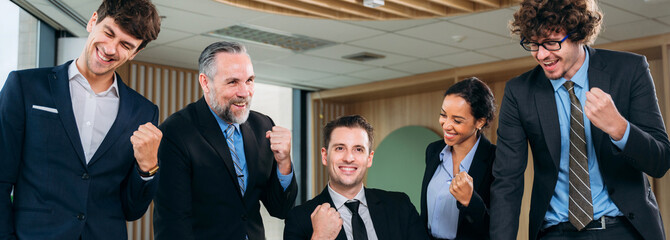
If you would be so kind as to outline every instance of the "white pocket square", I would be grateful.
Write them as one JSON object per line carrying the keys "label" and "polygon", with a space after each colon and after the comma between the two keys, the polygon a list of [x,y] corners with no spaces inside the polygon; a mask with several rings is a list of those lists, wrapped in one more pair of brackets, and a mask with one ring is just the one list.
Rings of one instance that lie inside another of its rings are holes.
{"label": "white pocket square", "polygon": [[58,114],[58,110],[54,108],[47,107],[38,105],[32,105],[32,108],[35,109],[44,111],[54,113]]}

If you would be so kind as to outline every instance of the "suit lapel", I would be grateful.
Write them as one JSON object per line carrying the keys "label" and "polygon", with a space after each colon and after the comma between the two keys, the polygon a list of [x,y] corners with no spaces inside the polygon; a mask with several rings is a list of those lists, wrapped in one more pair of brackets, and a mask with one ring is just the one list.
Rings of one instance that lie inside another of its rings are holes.
{"label": "suit lapel", "polygon": [[198,128],[201,134],[204,138],[218,154],[222,160],[228,171],[230,179],[236,187],[238,197],[242,198],[236,174],[232,160],[231,154],[224,136],[215,118],[210,111],[208,106],[203,97],[196,104],[197,120],[199,124]]}
{"label": "suit lapel", "polygon": [[392,237],[385,235],[388,228],[389,230],[389,225],[387,216],[385,209],[389,209],[383,206],[383,200],[374,194],[366,188],[365,190],[365,194],[371,219],[378,239],[388,239]]}
{"label": "suit lapel", "polygon": [[[135,129],[128,129],[132,127],[138,128],[139,126],[132,126],[128,123],[134,123],[135,115],[133,114],[136,102],[134,99],[130,99],[129,89],[123,82],[120,76],[117,75],[117,82],[119,97],[119,107],[117,115],[112,125],[98,148],[91,159],[88,165],[90,166],[103,156],[108,149],[117,142],[118,138],[125,133]],[[119,139],[122,141],[131,141],[128,139]]]}
{"label": "suit lapel", "polygon": [[243,137],[245,157],[246,162],[247,166],[247,182],[247,189],[253,189],[253,186],[256,182],[252,176],[256,176],[255,171],[253,174],[251,169],[259,169],[258,151],[256,142],[257,142],[256,138],[252,129],[248,122],[244,122],[246,123],[240,124],[240,129]]}
{"label": "suit lapel", "polygon": [[68,78],[68,68],[70,64],[76,64],[72,61],[68,62],[68,63],[55,67],[52,73],[48,76],[52,95],[55,105],[59,112],[59,116],[63,125],[79,159],[84,166],[86,166],[86,162],[82,145],[73,111]]}
{"label": "suit lapel", "polygon": [[[314,198],[321,198],[316,202],[320,203],[318,205],[328,202],[332,208],[336,208],[336,207],[328,191],[328,187],[326,186],[322,192],[316,197]],[[347,240],[346,234],[343,227],[342,227],[339,233],[336,238],[336,240]]]}
{"label": "suit lapel", "polygon": [[551,157],[555,165],[556,169],[558,169],[560,158],[560,127],[553,87],[542,71],[542,70],[536,68],[535,72],[538,76],[534,88],[530,92],[535,92],[535,104],[544,138]]}
{"label": "suit lapel", "polygon": [[475,151],[476,151],[471,165],[469,169],[468,173],[473,179],[473,187],[475,191],[479,190],[479,187],[481,184],[488,168],[489,164],[490,155],[492,154],[492,150],[490,152],[491,144],[484,135],[481,135],[480,141],[478,147]]}
{"label": "suit lapel", "polygon": [[[587,47],[586,54],[590,54],[588,74],[589,88],[597,87],[601,89],[602,91],[611,95],[610,88],[610,83],[609,79],[611,79],[607,72],[603,71],[605,62],[600,59],[600,56],[595,54],[597,50]],[[601,142],[606,135],[602,130],[596,127],[591,123],[591,129],[592,141],[596,150],[600,149]],[[615,99],[614,95],[612,98]]]}

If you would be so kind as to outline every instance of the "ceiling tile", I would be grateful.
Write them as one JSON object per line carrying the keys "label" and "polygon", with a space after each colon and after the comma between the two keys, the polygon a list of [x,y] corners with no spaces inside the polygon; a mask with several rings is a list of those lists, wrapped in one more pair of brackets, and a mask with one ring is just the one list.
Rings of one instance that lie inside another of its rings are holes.
{"label": "ceiling tile", "polygon": [[418,60],[404,63],[396,64],[387,67],[389,68],[412,73],[417,74],[436,71],[449,69],[454,67],[451,65],[425,60]]}
{"label": "ceiling tile", "polygon": [[[511,38],[506,38],[465,27],[449,22],[439,22],[397,32],[399,34],[401,34],[448,45],[472,50],[507,44],[512,42]],[[459,41],[454,38],[459,36],[464,38]]]}
{"label": "ceiling tile", "polygon": [[359,64],[350,63],[345,61],[327,59],[325,58],[315,57],[303,55],[292,55],[290,56],[269,61],[267,63],[272,63],[306,69],[311,69],[316,71],[320,71],[332,73],[337,73],[342,74],[371,68],[370,66]]}
{"label": "ceiling tile", "polygon": [[465,15],[448,21],[451,22],[466,26],[490,33],[495,34],[502,37],[510,37],[511,34],[507,25],[511,19],[512,21],[514,10],[507,8],[497,10]]}
{"label": "ceiling tile", "polygon": [[667,16],[663,17],[657,18],[657,20],[669,25],[670,25],[670,16]]}
{"label": "ceiling tile", "polygon": [[215,42],[219,41],[223,41],[224,39],[201,35],[194,35],[194,36],[184,39],[176,41],[171,42],[165,45],[167,46],[190,50],[193,51],[201,52],[209,45]]}
{"label": "ceiling tile", "polygon": [[617,41],[648,36],[660,34],[670,32],[670,26],[651,20],[644,20],[631,23],[623,24],[606,28],[601,34],[604,37],[610,40]]}
{"label": "ceiling tile", "polygon": [[290,82],[296,82],[313,80],[328,77],[335,75],[334,74],[301,69],[279,65],[263,63],[253,63],[254,71],[257,75],[262,76],[271,76],[276,79],[281,79]]}
{"label": "ceiling tile", "polygon": [[511,44],[482,49],[477,50],[476,52],[485,54],[489,55],[503,59],[512,59],[531,55],[530,52],[526,51],[517,43]]}
{"label": "ceiling tile", "polygon": [[500,60],[500,59],[488,56],[473,52],[462,52],[464,53],[459,53],[442,56],[429,59],[431,60],[440,62],[459,67],[478,64]]}
{"label": "ceiling tile", "polygon": [[179,29],[186,32],[199,34],[223,28],[236,24],[237,20],[218,18],[181,10],[170,7],[166,7],[162,5],[156,5],[160,15],[166,17],[161,22],[161,26],[173,29]]}
{"label": "ceiling tile", "polygon": [[[641,16],[652,17],[666,16],[670,11],[670,1],[656,2],[648,2],[640,0],[599,0],[603,3],[606,3],[613,6],[626,11],[632,12]],[[607,18],[607,16],[604,17]]]}
{"label": "ceiling tile", "polygon": [[642,16],[626,11],[620,9],[609,5],[605,3],[600,4],[600,8],[602,11],[604,16],[603,18],[605,30],[609,26],[614,26],[626,23],[628,23],[637,21],[645,19]]}
{"label": "ceiling tile", "polygon": [[367,65],[381,66],[385,66],[393,64],[415,60],[415,58],[408,57],[382,51],[359,47],[343,44],[339,44],[334,46],[309,51],[304,54],[309,55],[324,57],[338,60],[342,60],[353,63],[362,63],[357,61],[345,59],[341,58],[344,56],[362,52],[368,52],[376,54],[384,55],[384,58],[362,62]]}
{"label": "ceiling tile", "polygon": [[593,45],[598,45],[612,42],[612,41],[608,39],[601,36],[599,36],[596,40]]}
{"label": "ceiling tile", "polygon": [[376,29],[384,31],[389,31],[391,32],[405,29],[417,26],[422,25],[433,23],[439,21],[438,19],[421,19],[417,20],[396,20],[374,21],[343,21],[348,23],[367,27]]}
{"label": "ceiling tile", "polygon": [[153,3],[158,6],[170,7],[176,9],[188,10],[190,12],[217,18],[223,18],[238,21],[244,21],[267,15],[267,13],[233,6],[213,0],[190,0],[186,1],[164,0],[152,0]]}
{"label": "ceiling tile", "polygon": [[154,47],[148,48],[139,52],[135,59],[141,61],[148,61],[145,59],[155,59],[159,61],[151,63],[165,64],[185,68],[194,69],[198,69],[198,59],[200,52],[193,51],[182,49],[174,48],[166,46],[158,46]]}
{"label": "ceiling tile", "polygon": [[350,76],[342,75],[337,75],[337,76],[325,78],[313,81],[307,82],[303,84],[314,86],[319,85],[323,86],[328,89],[348,86],[362,84],[367,82],[366,80]]}
{"label": "ceiling tile", "polygon": [[166,27],[161,27],[159,34],[157,39],[149,43],[158,44],[160,44],[159,45],[168,43],[173,42],[177,40],[183,39],[193,35],[192,33],[188,33],[178,30],[171,29]]}
{"label": "ceiling tile", "polygon": [[419,58],[425,58],[463,51],[463,49],[443,45],[408,37],[395,34],[385,34],[383,35],[377,36],[370,38],[356,41],[349,43],[352,45],[370,48],[404,55]]}
{"label": "ceiling tile", "polygon": [[390,69],[382,68],[372,68],[374,69],[365,70],[348,74],[347,75],[370,80],[376,81],[397,78],[407,76],[412,74],[408,73]]}
{"label": "ceiling tile", "polygon": [[275,14],[269,14],[265,17],[259,18],[246,22],[249,24],[284,32],[295,34],[308,36],[337,42],[345,42],[364,38],[381,34],[384,32],[374,29],[337,21],[321,19],[311,19],[279,15]]}

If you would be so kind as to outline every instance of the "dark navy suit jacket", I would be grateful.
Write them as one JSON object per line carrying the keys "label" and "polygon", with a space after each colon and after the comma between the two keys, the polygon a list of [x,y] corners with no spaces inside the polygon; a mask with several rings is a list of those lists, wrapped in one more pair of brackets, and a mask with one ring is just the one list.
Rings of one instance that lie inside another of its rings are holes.
{"label": "dark navy suit jacket", "polygon": [[[139,219],[145,213],[157,188],[158,174],[150,181],[143,181],[138,173],[130,138],[139,125],[149,122],[157,125],[158,107],[125,85],[117,75],[117,81],[120,100],[117,118],[89,163],[86,162],[72,107],[69,87],[68,67],[71,62],[56,67],[25,70],[11,72],[0,95],[0,195],[0,239],[123,239],[127,238],[126,221]],[[12,203],[9,196],[14,187],[14,198]]]}

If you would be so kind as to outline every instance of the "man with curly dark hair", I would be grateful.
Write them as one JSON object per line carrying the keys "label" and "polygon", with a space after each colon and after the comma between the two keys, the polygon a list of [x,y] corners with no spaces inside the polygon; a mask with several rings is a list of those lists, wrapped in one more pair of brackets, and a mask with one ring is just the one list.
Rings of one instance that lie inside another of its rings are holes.
{"label": "man with curly dark hair", "polygon": [[600,30],[602,17],[595,0],[524,0],[511,23],[511,32],[520,36],[522,49],[529,51],[538,64],[535,68],[509,81],[506,86],[499,116],[497,151],[493,169],[494,181],[491,188],[490,235],[492,239],[516,239],[529,144],[533,155],[534,174],[529,221],[528,239],[665,239],[663,226],[657,203],[647,177],[663,177],[670,167],[670,145],[656,98],[654,86],[646,58],[637,54],[590,48],[589,44],[593,43]]}

